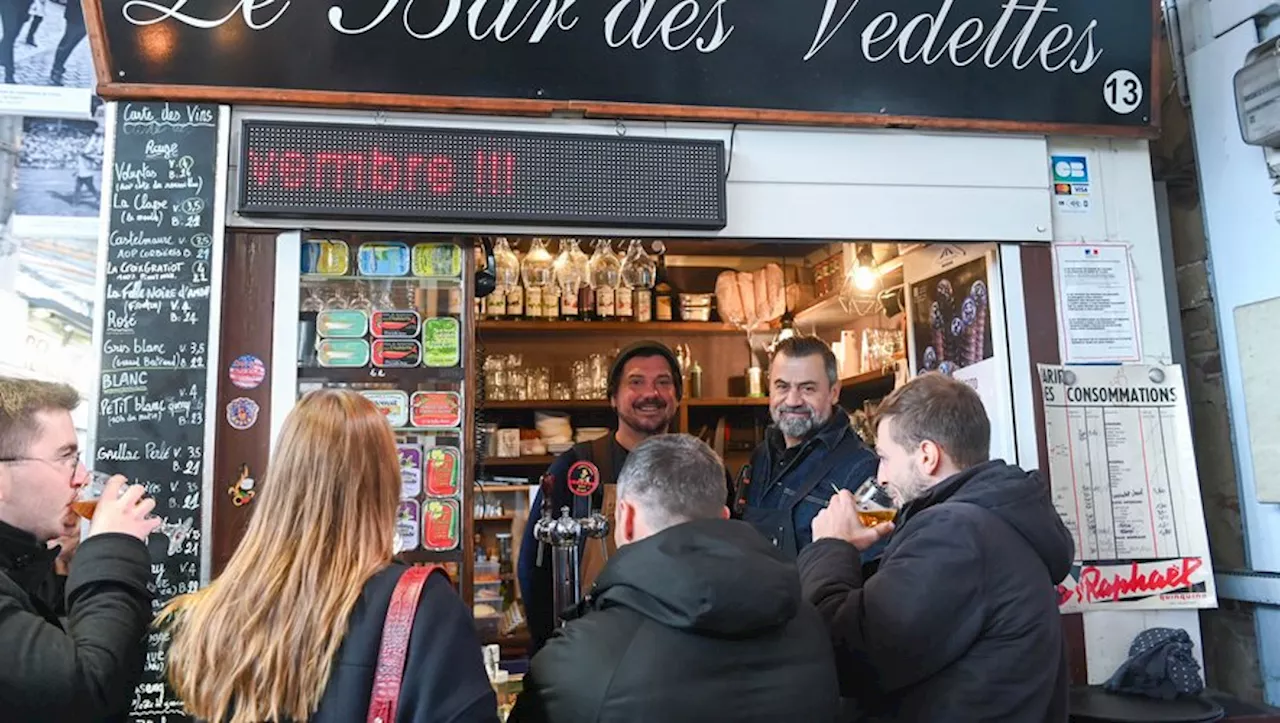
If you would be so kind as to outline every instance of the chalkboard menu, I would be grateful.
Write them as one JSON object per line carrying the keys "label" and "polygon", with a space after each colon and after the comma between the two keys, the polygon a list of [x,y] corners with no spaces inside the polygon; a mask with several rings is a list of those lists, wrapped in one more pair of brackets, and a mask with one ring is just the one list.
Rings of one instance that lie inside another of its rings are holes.
{"label": "chalkboard menu", "polygon": [[[114,149],[109,196],[102,325],[101,376],[97,412],[94,469],[123,475],[146,487],[164,524],[149,540],[157,610],[172,597],[198,589],[201,575],[201,512],[205,446],[208,350],[210,338],[211,285],[219,112],[217,106],[162,103],[124,103],[116,105]],[[130,720],[149,723],[175,723],[186,719],[180,703],[162,681],[167,634],[151,633],[142,682],[135,693]]]}

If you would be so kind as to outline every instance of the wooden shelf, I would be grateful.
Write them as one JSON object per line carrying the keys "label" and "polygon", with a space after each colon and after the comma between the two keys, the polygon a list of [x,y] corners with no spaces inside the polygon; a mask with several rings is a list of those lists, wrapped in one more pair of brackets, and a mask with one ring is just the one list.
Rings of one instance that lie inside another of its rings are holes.
{"label": "wooden shelf", "polygon": [[840,382],[842,388],[850,388],[865,384],[880,382],[893,379],[895,375],[892,370],[884,371],[876,370],[874,371],[841,379]]}
{"label": "wooden shelf", "polygon": [[486,401],[478,405],[479,410],[521,409],[526,410],[531,409],[535,410],[580,409],[608,409],[611,405],[608,399],[599,399],[597,400],[520,400]]}
{"label": "wooden shelf", "polygon": [[[510,457],[485,457],[482,463],[487,467],[545,467],[550,465],[556,457],[552,455],[540,455],[538,456]],[[487,486],[486,489],[491,489],[491,486]]]}
{"label": "wooden shelf", "polygon": [[510,515],[478,517],[473,519],[477,522],[501,522],[505,521],[507,522],[515,520],[514,514],[508,514]]}
{"label": "wooden shelf", "polygon": [[482,320],[477,323],[477,332],[481,334],[528,334],[544,332],[592,332],[616,334],[632,334],[640,336],[664,333],[705,334],[742,334],[742,330],[731,324],[716,322],[693,322],[677,321],[669,322],[579,321],[551,320]]}
{"label": "wooden shelf", "polygon": [[537,485],[505,485],[475,484],[476,491],[483,494],[521,492],[525,492],[537,489]]}
{"label": "wooden shelf", "polygon": [[397,557],[408,563],[415,564],[445,562],[461,562],[463,555],[462,545],[460,544],[458,548],[454,550],[446,552],[437,552],[420,549],[400,553]]}
{"label": "wooden shelf", "polygon": [[342,367],[301,367],[297,368],[297,381],[315,381],[330,382],[384,384],[427,383],[435,381],[446,381],[457,382],[465,379],[465,370],[462,366],[442,368],[414,367],[410,368]]}
{"label": "wooden shelf", "polygon": [[686,399],[683,403],[690,407],[752,407],[761,406],[765,407],[769,406],[769,399],[766,397],[744,397],[742,398],[706,398]]}

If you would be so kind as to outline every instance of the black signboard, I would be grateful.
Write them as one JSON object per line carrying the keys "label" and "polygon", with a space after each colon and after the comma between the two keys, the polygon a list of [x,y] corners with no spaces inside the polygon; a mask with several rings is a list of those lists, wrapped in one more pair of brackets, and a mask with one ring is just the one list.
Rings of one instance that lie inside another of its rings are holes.
{"label": "black signboard", "polygon": [[[218,129],[217,106],[158,103],[118,103],[111,179],[102,322],[101,376],[96,425],[94,469],[121,474],[146,487],[164,524],[149,540],[157,610],[173,596],[197,590],[201,575],[201,498],[206,458],[205,446],[208,348],[210,338],[211,278]],[[168,634],[154,631],[149,637],[143,681],[135,693],[130,720],[151,723],[186,721],[180,704],[161,680]]]}
{"label": "black signboard", "polygon": [[442,128],[248,121],[242,123],[239,212],[246,215],[304,216],[314,215],[425,220],[517,222],[645,227],[722,229],[726,224],[724,144],[719,141],[611,136],[498,132]]}
{"label": "black signboard", "polygon": [[[1154,122],[1158,91],[1153,74],[1157,5],[1153,0],[506,0],[327,0],[315,4],[282,0],[133,0],[101,3],[112,82],[100,90],[110,96],[115,85],[166,84],[239,88],[220,97],[231,101],[300,102],[278,90],[330,92],[308,103],[388,105],[405,96],[460,99],[438,104],[444,109],[499,110],[493,99],[519,99],[526,104],[507,110],[547,111],[559,108],[615,115],[691,115],[666,106],[695,107],[703,118],[813,122],[803,114],[834,114],[826,122],[903,123],[922,118],[946,119],[931,125],[962,127],[1085,125],[1095,132],[1136,133]],[[392,94],[381,98],[335,95],[352,93]]]}

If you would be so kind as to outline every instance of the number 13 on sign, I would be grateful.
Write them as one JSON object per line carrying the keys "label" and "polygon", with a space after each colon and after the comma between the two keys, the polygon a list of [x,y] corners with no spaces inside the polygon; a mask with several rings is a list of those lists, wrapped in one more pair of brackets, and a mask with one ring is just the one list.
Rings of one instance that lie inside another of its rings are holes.
{"label": "number 13 on sign", "polygon": [[1115,71],[1108,76],[1103,87],[1103,98],[1110,109],[1118,114],[1126,115],[1132,113],[1141,105],[1144,96],[1142,82],[1134,72],[1125,69]]}

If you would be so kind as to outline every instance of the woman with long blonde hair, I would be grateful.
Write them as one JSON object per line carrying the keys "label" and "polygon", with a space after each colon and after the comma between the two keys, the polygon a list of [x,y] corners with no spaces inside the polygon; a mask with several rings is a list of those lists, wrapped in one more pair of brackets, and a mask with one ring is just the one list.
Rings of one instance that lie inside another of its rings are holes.
{"label": "woman with long blonde hair", "polygon": [[[306,394],[287,417],[245,535],[223,573],[203,590],[173,600],[156,623],[172,631],[166,676],[192,716],[215,723],[349,723],[366,720],[385,618],[396,583],[409,566],[393,562],[395,521],[402,483],[394,437],[384,418],[369,400],[352,391],[325,389]],[[471,616],[443,574],[431,574],[422,590],[405,660],[396,723],[491,723],[497,720],[497,703],[483,666],[480,646]]]}

